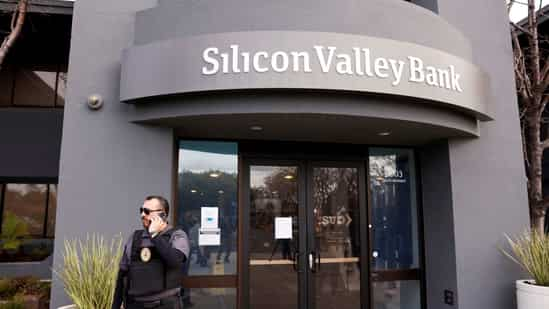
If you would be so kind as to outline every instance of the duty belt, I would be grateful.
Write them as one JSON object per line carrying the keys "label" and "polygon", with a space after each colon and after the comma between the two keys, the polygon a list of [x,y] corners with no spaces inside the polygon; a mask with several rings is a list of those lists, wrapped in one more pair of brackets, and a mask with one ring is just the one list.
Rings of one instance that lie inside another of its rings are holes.
{"label": "duty belt", "polygon": [[[157,308],[161,306],[164,306],[169,305],[170,307],[180,302],[180,300],[179,296],[174,295],[166,298],[154,301],[140,302],[132,302],[127,305],[131,306],[133,308],[146,309],[150,309]],[[176,307],[179,308],[179,306]]]}
{"label": "duty belt", "polygon": [[160,305],[160,301],[164,299],[170,298],[174,296],[178,296],[180,292],[180,288],[173,288],[175,289],[170,289],[153,295],[137,297],[130,297],[129,302],[134,303],[152,303],[159,302],[158,305]]}

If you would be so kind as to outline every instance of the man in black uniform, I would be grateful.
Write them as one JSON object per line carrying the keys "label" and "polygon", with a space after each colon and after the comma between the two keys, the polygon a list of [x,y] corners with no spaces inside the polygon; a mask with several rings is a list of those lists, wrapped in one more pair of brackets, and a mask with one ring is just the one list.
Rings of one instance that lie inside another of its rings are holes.
{"label": "man in black uniform", "polygon": [[180,289],[182,277],[181,270],[189,254],[189,244],[187,236],[183,230],[174,228],[168,224],[166,219],[169,212],[169,205],[166,199],[160,196],[148,196],[139,211],[144,229],[135,231],[125,245],[118,276],[112,309],[119,309],[123,302],[125,309],[142,309],[146,308],[163,309],[181,309]]}

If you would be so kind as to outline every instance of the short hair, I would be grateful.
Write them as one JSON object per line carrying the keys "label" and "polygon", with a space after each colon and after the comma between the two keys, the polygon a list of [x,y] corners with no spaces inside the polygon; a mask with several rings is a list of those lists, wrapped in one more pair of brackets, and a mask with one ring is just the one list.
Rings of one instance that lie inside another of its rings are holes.
{"label": "short hair", "polygon": [[151,195],[149,196],[148,196],[144,199],[147,201],[155,199],[158,201],[163,208],[167,216],[168,214],[169,216],[169,203],[166,198],[162,197],[164,196],[155,195]]}

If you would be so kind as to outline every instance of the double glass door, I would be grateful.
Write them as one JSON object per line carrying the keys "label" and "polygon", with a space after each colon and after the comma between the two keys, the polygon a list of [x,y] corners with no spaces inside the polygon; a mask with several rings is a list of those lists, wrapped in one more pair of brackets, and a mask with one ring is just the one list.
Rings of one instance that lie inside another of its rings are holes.
{"label": "double glass door", "polygon": [[244,209],[244,218],[248,218],[246,236],[247,252],[246,279],[248,283],[246,307],[256,309],[284,308],[345,309],[368,308],[368,279],[368,269],[366,231],[367,227],[365,173],[364,163],[354,162],[326,163],[305,161],[293,162],[272,161],[266,162],[248,160],[244,165],[247,192],[249,196],[249,204]]}

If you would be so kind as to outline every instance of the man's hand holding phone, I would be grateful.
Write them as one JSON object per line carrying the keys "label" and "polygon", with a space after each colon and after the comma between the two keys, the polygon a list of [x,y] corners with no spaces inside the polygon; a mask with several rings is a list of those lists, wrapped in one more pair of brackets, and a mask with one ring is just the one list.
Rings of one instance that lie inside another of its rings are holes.
{"label": "man's hand holding phone", "polygon": [[149,232],[152,235],[158,234],[166,229],[168,225],[165,218],[165,214],[163,212],[159,215],[155,213],[150,215],[150,219]]}

